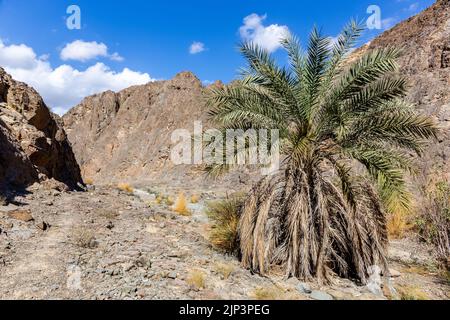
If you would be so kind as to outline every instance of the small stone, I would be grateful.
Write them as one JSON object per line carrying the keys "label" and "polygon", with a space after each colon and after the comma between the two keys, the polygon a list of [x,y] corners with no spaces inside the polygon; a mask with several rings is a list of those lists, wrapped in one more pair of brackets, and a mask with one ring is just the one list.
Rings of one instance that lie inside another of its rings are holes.
{"label": "small stone", "polygon": [[140,298],[145,298],[147,295],[145,290],[144,289],[140,289],[136,292],[136,296]]}
{"label": "small stone", "polygon": [[49,206],[53,206],[54,204],[52,200],[46,200],[48,201],[43,201],[42,204]]}
{"label": "small stone", "polygon": [[391,278],[396,278],[401,277],[401,273],[398,271],[394,269],[389,269],[389,273]]}
{"label": "small stone", "polygon": [[176,279],[178,275],[177,274],[176,272],[170,272],[167,276],[167,278],[172,279]]}
{"label": "small stone", "polygon": [[42,230],[43,231],[47,231],[50,227],[50,225],[44,221],[41,222],[36,225],[38,229]]}
{"label": "small stone", "polygon": [[134,267],[135,269],[135,265],[134,264],[129,262],[129,263],[124,264],[123,266],[123,270],[126,272],[127,272],[133,269]]}
{"label": "small stone", "polygon": [[58,286],[60,285],[54,284],[52,285],[51,285],[50,289],[51,291],[55,291],[59,290],[60,287]]}
{"label": "small stone", "polygon": [[133,258],[137,258],[141,257],[142,253],[138,250],[130,250],[132,251],[128,251],[127,254],[129,256]]}
{"label": "small stone", "polygon": [[[349,299],[349,293],[347,292],[348,293],[341,291],[337,290],[333,290],[333,291],[329,293],[331,294],[334,300],[347,300]],[[357,297],[357,295],[351,294],[350,295],[352,297]]]}
{"label": "small stone", "polygon": [[12,222],[0,222],[0,226],[5,230],[3,231],[7,230],[11,230],[14,226]]}
{"label": "small stone", "polygon": [[146,258],[143,256],[140,257],[140,258],[136,260],[136,265],[139,267],[145,267],[143,268],[151,269],[152,267],[152,263],[151,259]]}
{"label": "small stone", "polygon": [[94,249],[98,247],[98,242],[96,240],[92,239],[89,243],[88,247],[91,249]]}
{"label": "small stone", "polygon": [[6,197],[2,195],[0,195],[0,207],[2,206],[6,206],[8,205],[8,201]]}
{"label": "small stone", "polygon": [[34,221],[34,219],[32,215],[30,210],[15,210],[8,213],[8,216],[13,219],[25,222],[29,222]]}
{"label": "small stone", "polygon": [[327,293],[326,293],[322,291],[314,290],[313,292],[312,290],[310,297],[315,300],[322,300],[320,301],[329,300],[334,300],[332,296]]}
{"label": "small stone", "polygon": [[305,294],[311,294],[312,292],[311,287],[306,283],[305,283],[302,282],[297,285],[297,289],[300,293]]}
{"label": "small stone", "polygon": [[61,192],[57,190],[53,190],[51,193],[52,196],[56,197],[61,195]]}
{"label": "small stone", "polygon": [[106,226],[107,229],[111,230],[115,227],[113,223],[110,221]]}

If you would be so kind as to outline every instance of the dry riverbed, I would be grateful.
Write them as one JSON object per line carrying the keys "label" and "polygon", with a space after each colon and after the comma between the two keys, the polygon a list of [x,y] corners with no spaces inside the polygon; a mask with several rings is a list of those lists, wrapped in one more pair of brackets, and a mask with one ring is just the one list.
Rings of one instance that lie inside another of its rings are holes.
{"label": "dry riverbed", "polygon": [[[207,241],[208,221],[203,212],[204,202],[224,195],[199,191],[200,203],[190,204],[191,216],[182,216],[174,212],[165,204],[155,202],[155,197],[145,190],[126,192],[109,187],[99,187],[86,192],[70,193],[41,188],[30,194],[16,197],[14,203],[0,208],[0,299],[7,299],[299,299],[303,300],[318,299],[387,299],[382,295],[373,293],[366,287],[358,286],[347,280],[336,280],[335,284],[325,287],[304,283],[294,279],[285,280],[281,275],[274,274],[269,278],[254,275],[241,267],[235,258],[226,256],[214,250]],[[448,283],[438,273],[434,273],[424,266],[429,262],[428,257],[415,261],[412,252],[408,252],[409,246],[397,241],[392,248],[394,273],[392,278],[382,280],[385,287],[384,294],[389,296],[397,288],[428,299],[448,299],[449,289]],[[175,198],[180,190],[165,190]]]}

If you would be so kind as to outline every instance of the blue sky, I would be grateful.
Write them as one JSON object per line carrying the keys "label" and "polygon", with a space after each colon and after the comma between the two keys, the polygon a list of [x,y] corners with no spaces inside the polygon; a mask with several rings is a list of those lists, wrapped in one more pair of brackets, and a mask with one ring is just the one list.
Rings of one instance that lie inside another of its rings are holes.
{"label": "blue sky", "polygon": [[[0,66],[5,67],[14,77],[31,84],[43,95],[48,104],[61,114],[78,102],[83,96],[108,89],[118,90],[132,84],[158,79],[169,79],[182,70],[192,71],[205,83],[219,79],[228,82],[235,77],[238,69],[244,63],[236,50],[237,43],[244,39],[264,42],[270,50],[279,55],[279,51],[273,43],[273,36],[288,32],[305,39],[313,25],[317,24],[328,36],[336,36],[342,27],[351,18],[368,19],[367,7],[377,4],[381,10],[382,30],[367,31],[362,41],[366,42],[394,24],[415,14],[432,4],[434,0],[372,0],[308,1],[288,0],[271,1],[267,0],[189,1],[150,1],[130,0],[126,1],[86,0],[0,0]],[[70,30],[66,27],[67,7],[74,4],[81,8],[81,30]]]}

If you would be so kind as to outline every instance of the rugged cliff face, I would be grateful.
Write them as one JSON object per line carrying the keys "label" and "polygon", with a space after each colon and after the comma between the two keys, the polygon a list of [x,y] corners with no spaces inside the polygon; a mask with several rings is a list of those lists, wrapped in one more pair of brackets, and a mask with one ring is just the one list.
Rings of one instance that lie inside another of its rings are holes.
{"label": "rugged cliff face", "polygon": [[57,121],[56,116],[51,113],[37,92],[25,84],[16,81],[0,67],[0,188],[10,190],[25,187],[29,184],[47,179],[54,179],[64,183],[71,188],[76,188],[78,183],[82,182],[80,171],[63,128]]}
{"label": "rugged cliff face", "polygon": [[403,56],[400,61],[401,72],[408,78],[410,86],[408,99],[416,105],[419,110],[435,117],[440,123],[442,130],[439,141],[430,146],[421,162],[422,167],[427,174],[436,174],[446,178],[450,181],[450,59],[450,0],[438,0],[434,5],[421,13],[399,24],[356,52],[355,54],[360,54],[364,51],[382,47],[393,46],[403,49]]}
{"label": "rugged cliff face", "polygon": [[174,167],[169,159],[172,132],[177,129],[186,129],[193,133],[194,121],[205,120],[205,110],[202,96],[203,90],[201,83],[192,73],[185,72],[177,75],[173,80],[150,83],[145,85],[132,87],[117,93],[107,92],[89,97],[63,117],[64,124],[78,161],[82,169],[83,177],[98,183],[119,182],[134,182],[138,180],[151,180],[155,179],[170,182],[171,178],[179,180],[188,179],[193,172],[186,167]]}

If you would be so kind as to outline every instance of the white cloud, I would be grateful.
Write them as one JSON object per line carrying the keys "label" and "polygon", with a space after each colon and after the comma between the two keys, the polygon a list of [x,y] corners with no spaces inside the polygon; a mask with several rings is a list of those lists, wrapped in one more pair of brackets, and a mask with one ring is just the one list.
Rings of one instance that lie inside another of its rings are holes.
{"label": "white cloud", "polygon": [[260,46],[270,52],[274,52],[281,47],[280,41],[290,35],[289,27],[285,26],[281,26],[277,24],[273,24],[266,27],[263,25],[263,21],[267,18],[267,15],[261,16],[254,13],[246,17],[245,17],[243,21],[244,25],[239,28],[240,35],[243,41],[252,42]]}
{"label": "white cloud", "polygon": [[76,40],[70,43],[69,43],[61,50],[60,57],[63,61],[74,60],[84,62],[101,57],[105,57],[109,58],[114,61],[123,61],[124,59],[117,52],[110,55],[108,52],[108,47],[103,43],[99,43],[95,41],[88,42],[81,40]]}
{"label": "white cloud", "polygon": [[208,86],[213,84],[214,82],[215,81],[207,80],[203,80],[202,82],[203,86]]}
{"label": "white cloud", "polygon": [[110,56],[110,58],[112,61],[116,61],[120,62],[124,61],[124,58],[121,56],[116,52],[114,53]]}
{"label": "white cloud", "polygon": [[413,12],[417,12],[419,8],[420,4],[421,3],[416,2],[411,4],[410,4],[407,10]]}
{"label": "white cloud", "polygon": [[0,65],[17,80],[22,81],[34,87],[43,97],[46,102],[53,111],[59,114],[64,114],[69,108],[75,106],[85,97],[100,92],[108,90],[118,91],[133,85],[144,84],[154,80],[148,74],[135,71],[125,68],[119,72],[113,71],[106,65],[100,62],[93,65],[84,70],[78,70],[69,65],[65,64],[59,66],[55,68],[52,67],[46,56],[37,57],[33,49],[25,45],[5,45],[0,39]]}
{"label": "white cloud", "polygon": [[189,50],[190,54],[197,54],[202,52],[206,50],[205,47],[204,43],[200,42],[193,42],[190,47]]}
{"label": "white cloud", "polygon": [[22,44],[20,45],[14,45],[6,46],[0,39],[0,63],[3,65],[7,65],[13,68],[19,68],[28,69],[36,67],[36,59],[37,59],[36,55],[32,49]]}
{"label": "white cloud", "polygon": [[391,28],[397,24],[398,20],[397,18],[393,17],[389,17],[384,19],[381,21],[382,28],[385,30],[387,30]]}

